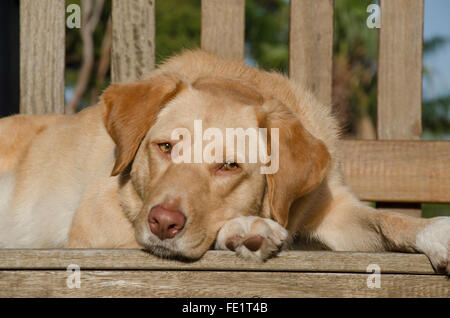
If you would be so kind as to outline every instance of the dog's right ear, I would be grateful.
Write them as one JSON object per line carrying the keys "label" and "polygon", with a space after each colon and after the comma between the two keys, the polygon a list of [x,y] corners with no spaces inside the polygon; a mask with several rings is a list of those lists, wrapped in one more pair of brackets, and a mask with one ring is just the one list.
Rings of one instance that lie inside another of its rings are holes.
{"label": "dog's right ear", "polygon": [[171,75],[162,75],[151,79],[133,83],[119,84],[113,84],[105,90],[101,97],[101,101],[103,109],[103,120],[107,131],[117,146],[117,155],[115,164],[111,174],[113,176],[120,174],[132,161],[143,139],[156,120],[158,114],[165,104],[175,97],[184,86],[182,81],[176,77]]}

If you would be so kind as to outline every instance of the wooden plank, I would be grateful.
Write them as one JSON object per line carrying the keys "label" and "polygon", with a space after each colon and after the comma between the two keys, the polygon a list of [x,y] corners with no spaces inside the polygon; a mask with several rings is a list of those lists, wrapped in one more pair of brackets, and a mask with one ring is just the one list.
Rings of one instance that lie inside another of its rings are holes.
{"label": "wooden plank", "polygon": [[[423,0],[414,0],[386,1],[382,0],[381,5],[381,27],[379,37],[379,58],[377,134],[379,139],[421,139],[422,129],[421,119],[422,103],[422,53],[423,31],[423,15],[424,5]],[[394,206],[384,202],[379,202],[377,208],[394,208],[399,212],[417,217],[421,216],[421,204],[409,205],[402,207],[399,203]]]}
{"label": "wooden plank", "polygon": [[385,274],[380,276],[380,288],[369,288],[367,282],[370,278],[368,274],[306,273],[267,272],[179,271],[103,271],[80,270],[80,288],[68,288],[67,280],[72,273],[64,271],[49,271],[0,271],[0,297],[185,297],[224,297],[228,298],[243,297],[399,297],[450,297],[450,285],[446,276],[412,275],[405,275]]}
{"label": "wooden plank", "polygon": [[56,269],[65,270],[69,264],[76,264],[83,269],[120,270],[128,269],[133,270],[167,270],[252,271],[333,272],[339,272],[366,273],[368,264],[378,264],[384,273],[434,274],[434,271],[427,257],[422,254],[388,253],[367,253],[316,251],[284,251],[277,257],[261,263],[245,260],[236,256],[234,252],[218,251],[209,251],[199,260],[195,262],[184,262],[159,258],[140,250],[127,250],[123,249],[109,250],[68,249],[58,250],[39,250],[31,249],[23,250],[5,249],[0,251],[0,269],[8,270],[27,269],[45,269],[52,270]]}
{"label": "wooden plank", "polygon": [[332,106],[332,61],[333,39],[333,18],[334,8],[332,0],[290,0],[290,58],[289,71],[290,77],[294,79],[301,85],[311,90],[323,104]]}
{"label": "wooden plank", "polygon": [[450,141],[372,141],[344,140],[341,145],[343,156],[343,170],[346,181],[359,198],[366,201],[416,202],[427,202],[446,203],[450,202]]}
{"label": "wooden plank", "polygon": [[139,79],[144,75],[148,73],[154,68],[155,54],[155,15],[154,0],[112,0],[112,51],[111,70],[113,82],[131,82]]}
{"label": "wooden plank", "polygon": [[244,56],[245,7],[245,0],[202,0],[201,7],[201,47],[206,50],[217,54],[226,58],[243,60]]}
{"label": "wooden plank", "polygon": [[391,1],[381,0],[381,26],[379,36],[379,61],[378,84],[378,106],[377,131],[379,139],[420,139],[422,134],[421,121],[422,87],[422,60],[423,26],[423,0],[403,0]]}
{"label": "wooden plank", "polygon": [[20,113],[27,114],[64,113],[64,94],[65,44],[65,0],[20,0]]}

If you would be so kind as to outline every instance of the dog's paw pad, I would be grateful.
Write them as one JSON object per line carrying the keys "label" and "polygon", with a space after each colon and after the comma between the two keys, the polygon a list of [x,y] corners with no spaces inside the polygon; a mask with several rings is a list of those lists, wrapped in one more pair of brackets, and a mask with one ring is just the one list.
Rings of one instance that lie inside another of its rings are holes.
{"label": "dog's paw pad", "polygon": [[239,243],[242,239],[243,238],[237,235],[233,235],[235,236],[230,237],[227,239],[225,244],[226,248],[232,251],[236,251],[235,250]]}
{"label": "dog's paw pad", "polygon": [[253,259],[257,261],[263,261],[279,252],[282,248],[288,237],[288,232],[278,223],[270,219],[263,218],[252,216],[247,217],[239,217],[231,220],[222,227],[218,234],[215,246],[216,249],[227,249],[235,252],[240,256],[247,259]]}
{"label": "dog's paw pad", "polygon": [[261,247],[263,243],[264,238],[262,236],[258,235],[250,237],[243,242],[244,246],[251,251],[256,252],[254,251],[258,251]]}

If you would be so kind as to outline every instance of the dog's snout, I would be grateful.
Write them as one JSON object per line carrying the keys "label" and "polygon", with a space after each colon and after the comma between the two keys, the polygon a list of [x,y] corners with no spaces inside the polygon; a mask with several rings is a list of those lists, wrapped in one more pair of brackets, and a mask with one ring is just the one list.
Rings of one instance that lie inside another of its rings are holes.
{"label": "dog's snout", "polygon": [[170,208],[170,209],[162,205],[159,205],[152,208],[149,214],[148,218],[150,230],[162,240],[172,238],[176,236],[183,228],[185,224],[185,217],[183,213],[177,209]]}

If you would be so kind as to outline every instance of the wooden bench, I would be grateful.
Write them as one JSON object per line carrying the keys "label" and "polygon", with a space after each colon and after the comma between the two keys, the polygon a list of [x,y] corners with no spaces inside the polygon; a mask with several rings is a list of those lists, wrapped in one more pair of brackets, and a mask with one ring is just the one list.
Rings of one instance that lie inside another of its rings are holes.
{"label": "wooden bench", "polygon": [[[2,250],[0,254],[0,297],[214,297],[225,297],[230,298],[243,297],[450,297],[450,283],[447,277],[435,274],[426,256],[421,254],[328,252],[317,251],[311,252],[288,251],[262,264],[243,260],[231,252],[219,251],[209,251],[198,261],[189,263],[160,259],[140,250]],[[66,269],[71,264],[78,265],[80,269],[80,288],[68,288],[67,281],[74,273]],[[380,288],[376,288],[375,280],[367,270],[369,264],[375,264],[381,269]]]}
{"label": "wooden bench", "polygon": [[[426,256],[413,254],[287,251],[263,264],[244,261],[229,252],[209,251],[199,262],[185,263],[160,259],[138,250],[0,250],[0,297],[131,297],[311,297],[450,297],[450,281],[444,276],[435,274]],[[421,141],[423,0],[381,1],[382,24],[379,34],[378,109],[377,129],[378,141],[342,140],[344,154],[343,167],[346,180],[361,200],[377,201],[380,208],[393,208],[419,217],[421,202],[450,203],[450,141]],[[21,33],[20,108],[22,113],[64,113],[65,0],[21,0]],[[313,90],[323,103],[331,106],[333,21],[333,0],[290,0],[290,76]],[[155,0],[113,0],[113,14],[112,81],[132,81],[154,67],[155,45]],[[242,59],[244,54],[244,0],[203,0],[201,44],[203,48],[227,57]],[[71,264],[80,266],[81,288],[68,288],[67,280],[73,273],[66,268]],[[381,288],[370,288],[371,270],[370,264],[375,264],[381,271]]]}

